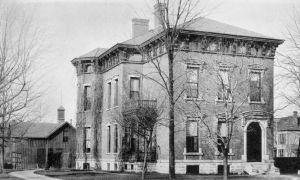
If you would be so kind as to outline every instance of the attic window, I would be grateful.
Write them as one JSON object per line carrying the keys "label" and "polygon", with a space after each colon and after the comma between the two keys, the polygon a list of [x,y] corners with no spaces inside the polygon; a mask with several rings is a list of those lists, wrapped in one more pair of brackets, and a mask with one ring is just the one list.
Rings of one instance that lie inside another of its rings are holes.
{"label": "attic window", "polygon": [[83,65],[83,73],[92,73],[93,69],[92,68],[92,64],[88,63],[84,64]]}

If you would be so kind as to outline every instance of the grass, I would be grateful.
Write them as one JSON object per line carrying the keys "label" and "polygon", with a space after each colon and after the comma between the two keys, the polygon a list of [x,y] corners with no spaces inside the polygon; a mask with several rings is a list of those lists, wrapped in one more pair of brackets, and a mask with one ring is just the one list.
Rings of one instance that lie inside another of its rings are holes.
{"label": "grass", "polygon": [[[141,174],[135,173],[117,173],[98,171],[45,171],[43,170],[36,173],[46,175],[48,176],[58,178],[65,180],[75,180],[73,179],[80,180],[140,180],[141,178]],[[241,180],[245,179],[248,180],[267,180],[265,179],[274,180],[286,180],[291,179],[291,177],[283,176],[249,176],[233,175],[229,177],[231,178],[229,179]],[[177,176],[176,174],[176,179],[185,180],[190,180],[194,179],[201,180],[221,180],[223,177],[220,175],[188,175],[178,174]],[[168,178],[168,174],[152,173],[148,173],[146,177],[147,180],[167,180]]]}
{"label": "grass", "polygon": [[15,177],[11,176],[8,174],[0,174],[0,179],[3,180],[22,180],[22,179]]}

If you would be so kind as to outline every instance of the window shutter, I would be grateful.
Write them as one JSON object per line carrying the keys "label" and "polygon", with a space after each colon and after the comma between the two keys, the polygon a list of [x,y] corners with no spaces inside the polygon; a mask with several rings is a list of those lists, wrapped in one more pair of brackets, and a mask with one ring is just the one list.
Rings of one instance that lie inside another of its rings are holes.
{"label": "window shutter", "polygon": [[187,121],[187,125],[186,134],[188,136],[198,136],[197,129],[198,129],[197,126],[197,121]]}

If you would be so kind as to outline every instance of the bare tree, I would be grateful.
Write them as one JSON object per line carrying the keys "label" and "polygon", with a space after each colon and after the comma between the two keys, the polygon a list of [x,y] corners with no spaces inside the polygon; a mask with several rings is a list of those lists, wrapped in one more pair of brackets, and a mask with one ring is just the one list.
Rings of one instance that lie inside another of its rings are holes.
{"label": "bare tree", "polygon": [[[156,5],[158,9],[157,14],[159,28],[157,29],[162,35],[160,38],[163,44],[163,48],[165,48],[165,53],[168,60],[168,68],[164,70],[163,63],[160,58],[154,58],[148,57],[150,61],[155,68],[155,72],[143,75],[144,77],[149,79],[161,86],[166,93],[168,101],[168,116],[169,138],[169,179],[175,179],[175,146],[174,142],[175,124],[174,116],[176,103],[183,93],[183,90],[181,93],[177,94],[175,86],[177,79],[174,73],[174,68],[176,65],[176,54],[179,49],[178,43],[182,32],[187,25],[192,21],[201,15],[203,15],[203,9],[201,8],[197,9],[200,1],[190,0],[179,0],[175,1],[163,0],[156,0]],[[141,53],[149,55],[147,49],[141,47]],[[160,78],[153,78],[152,74],[156,72]]]}
{"label": "bare tree", "polygon": [[[124,133],[124,136],[122,140],[122,144],[120,156],[123,161],[128,159],[131,153],[135,152],[136,162],[139,158],[140,147],[137,147],[133,150],[130,144],[135,142],[131,142],[131,138],[135,137],[137,141],[142,140],[143,142],[143,156],[142,179],[144,179],[147,171],[147,166],[149,159],[151,160],[152,151],[154,146],[155,134],[156,129],[159,125],[160,117],[162,112],[161,108],[157,106],[157,100],[128,99],[124,104],[122,112],[114,112],[112,115],[113,119],[121,126]],[[139,146],[138,142],[135,146]]]}
{"label": "bare tree", "polygon": [[284,87],[289,87],[288,89],[284,88],[284,91],[280,92],[279,98],[283,98],[284,104],[283,102],[279,108],[278,106],[278,111],[286,108],[290,106],[300,108],[300,79],[300,61],[299,57],[300,53],[300,17],[299,12],[296,8],[293,15],[290,19],[291,21],[287,26],[285,38],[286,40],[285,46],[277,53],[278,57],[275,65],[279,68],[276,78],[276,83],[277,89]]}
{"label": "bare tree", "polygon": [[[199,118],[199,126],[206,132],[208,143],[214,147],[218,147],[217,151],[219,151],[221,156],[223,160],[223,174],[224,180],[228,179],[228,164],[230,145],[233,136],[238,127],[236,127],[238,122],[240,122],[240,118],[241,108],[248,99],[248,93],[242,93],[241,90],[246,88],[242,86],[244,86],[247,84],[248,78],[240,78],[242,76],[240,69],[234,64],[219,63],[218,68],[210,67],[207,65],[206,69],[211,72],[212,76],[216,76],[208,78],[218,86],[217,101],[223,104],[218,108],[219,105],[214,102],[208,99],[201,101],[194,101],[195,116]],[[215,113],[214,117],[210,117],[210,113],[207,111],[206,106],[212,107],[214,109],[218,109]],[[218,119],[218,126],[214,125],[215,121],[212,121],[212,118]],[[202,91],[201,93],[206,93]],[[239,127],[241,125],[238,123]]]}
{"label": "bare tree", "polygon": [[1,128],[1,142],[2,155],[1,166],[4,170],[4,165],[5,145],[9,135],[10,135],[10,127],[16,125],[21,122],[25,121],[25,119],[32,117],[31,111],[33,107],[33,101],[37,99],[40,95],[36,92],[33,92],[33,90],[32,67],[33,62],[36,57],[38,50],[38,31],[33,29],[31,18],[22,13],[16,4],[5,3],[1,2],[0,7],[1,11],[0,16],[0,106]]}

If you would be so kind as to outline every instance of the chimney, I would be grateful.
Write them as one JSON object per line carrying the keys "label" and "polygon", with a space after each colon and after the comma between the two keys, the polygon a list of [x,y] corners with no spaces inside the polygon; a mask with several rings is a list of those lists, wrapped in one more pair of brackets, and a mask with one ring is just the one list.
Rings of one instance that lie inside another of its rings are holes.
{"label": "chimney", "polygon": [[132,36],[133,38],[144,34],[149,31],[149,20],[147,19],[143,19],[133,18],[132,21]]}
{"label": "chimney", "polygon": [[297,111],[293,111],[293,117],[296,118],[298,117],[298,112]]}
{"label": "chimney", "polygon": [[157,28],[162,25],[162,17],[166,16],[165,15],[166,4],[164,3],[158,3],[154,5],[154,28]]}
{"label": "chimney", "polygon": [[298,127],[299,125],[300,127],[300,117],[298,117],[298,112],[297,111],[293,111],[293,123],[296,123]]}
{"label": "chimney", "polygon": [[58,123],[64,122],[65,120],[65,108],[62,106],[60,106],[57,110],[58,119]]}

